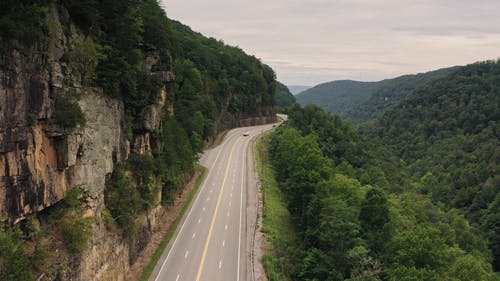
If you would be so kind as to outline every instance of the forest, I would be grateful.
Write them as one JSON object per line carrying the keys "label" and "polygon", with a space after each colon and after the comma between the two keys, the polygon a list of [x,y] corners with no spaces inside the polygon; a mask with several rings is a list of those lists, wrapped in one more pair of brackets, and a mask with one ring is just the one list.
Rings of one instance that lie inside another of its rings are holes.
{"label": "forest", "polygon": [[448,74],[460,67],[451,67],[428,72],[409,75],[405,75],[394,78],[373,82],[366,82],[347,80],[339,80],[320,84],[297,95],[297,100],[301,105],[314,104],[318,105],[326,111],[340,116],[355,125],[359,125],[365,122],[379,117],[385,112],[393,108],[406,98],[412,95],[418,87]]}
{"label": "forest", "polygon": [[499,223],[499,148],[500,62],[489,61],[469,65],[425,85],[380,118],[356,129],[338,116],[334,116],[313,105],[302,107],[296,104],[288,109],[289,120],[269,137],[269,155],[295,230],[296,239],[293,245],[286,245],[287,241],[273,241],[281,247],[277,257],[286,260],[281,270],[291,280],[499,280]]}
{"label": "forest", "polygon": [[274,104],[276,113],[277,112],[281,112],[285,110],[288,107],[294,104],[296,100],[295,97],[290,91],[287,86],[278,81],[276,82],[275,95],[275,104]]}

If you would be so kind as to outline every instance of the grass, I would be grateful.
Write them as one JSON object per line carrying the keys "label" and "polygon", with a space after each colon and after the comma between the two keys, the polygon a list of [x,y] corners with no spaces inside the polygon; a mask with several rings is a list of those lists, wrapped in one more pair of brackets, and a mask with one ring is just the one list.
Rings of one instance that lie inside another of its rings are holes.
{"label": "grass", "polygon": [[282,280],[289,280],[296,263],[294,261],[297,254],[298,247],[297,238],[292,223],[292,218],[286,206],[286,202],[283,194],[279,187],[275,177],[275,172],[268,158],[269,135],[258,139],[256,145],[256,153],[257,167],[262,185],[263,193],[263,203],[264,207],[263,216],[263,225],[261,230],[266,238],[267,245],[263,258],[263,262],[269,281]]}
{"label": "grass", "polygon": [[201,174],[196,181],[194,187],[188,197],[186,201],[185,201],[179,214],[170,227],[163,240],[158,247],[155,252],[152,256],[150,261],[143,271],[139,280],[142,281],[147,281],[150,277],[155,267],[177,229],[178,226],[184,216],[196,194],[198,190],[206,175],[206,168],[196,163],[195,169],[201,172]]}

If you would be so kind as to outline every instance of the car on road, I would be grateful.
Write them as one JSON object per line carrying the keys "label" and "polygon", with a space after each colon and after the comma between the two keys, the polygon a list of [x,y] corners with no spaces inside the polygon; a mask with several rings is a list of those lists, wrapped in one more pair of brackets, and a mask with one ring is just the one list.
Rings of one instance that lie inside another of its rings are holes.
{"label": "car on road", "polygon": [[247,131],[243,133],[243,136],[249,136],[250,133],[251,132]]}

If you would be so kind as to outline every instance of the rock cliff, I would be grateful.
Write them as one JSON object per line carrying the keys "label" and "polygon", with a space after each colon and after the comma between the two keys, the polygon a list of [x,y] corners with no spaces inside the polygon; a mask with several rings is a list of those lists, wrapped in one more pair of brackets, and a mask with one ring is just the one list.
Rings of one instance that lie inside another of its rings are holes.
{"label": "rock cliff", "polygon": [[[59,8],[54,4],[48,9],[49,37],[48,42],[29,48],[15,42],[2,42],[0,60],[0,215],[8,218],[10,224],[16,224],[28,218],[36,220],[45,210],[61,201],[68,190],[76,186],[82,186],[88,193],[87,214],[96,218],[89,247],[77,260],[68,265],[69,270],[61,277],[74,280],[123,280],[130,264],[130,256],[136,255],[141,249],[130,250],[131,243],[106,230],[100,217],[101,211],[105,208],[104,201],[105,182],[115,165],[126,160],[131,151],[140,154],[151,154],[150,133],[159,127],[163,109],[166,103],[167,93],[163,90],[158,103],[145,109],[144,119],[136,125],[131,145],[125,131],[124,105],[122,101],[106,96],[100,88],[81,87],[79,77],[74,74],[68,64],[62,60],[64,54],[70,52],[74,42],[83,36],[61,13]],[[86,117],[86,125],[73,128],[62,128],[50,122],[54,107],[54,100],[57,95],[71,88],[81,93],[79,104]],[[154,52],[148,58],[149,71],[153,72],[159,60]],[[55,267],[43,273],[43,279],[54,279],[59,268]],[[161,69],[164,82],[171,80],[174,74]],[[62,24],[69,24],[69,37],[62,31]],[[151,221],[143,221],[143,225],[151,225]],[[152,209],[151,214],[157,213],[158,209]],[[154,222],[148,231],[154,228]]]}

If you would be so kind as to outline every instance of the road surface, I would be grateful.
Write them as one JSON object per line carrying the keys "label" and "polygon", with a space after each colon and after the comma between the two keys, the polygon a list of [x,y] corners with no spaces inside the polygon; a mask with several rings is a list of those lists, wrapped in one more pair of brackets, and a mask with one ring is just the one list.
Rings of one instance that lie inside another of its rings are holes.
{"label": "road surface", "polygon": [[[150,281],[247,281],[248,252],[247,235],[253,235],[252,231],[247,231],[247,192],[249,180],[248,150],[251,139],[267,130],[273,128],[270,124],[261,126],[239,128],[229,131],[223,143],[217,147],[204,153],[200,160],[201,164],[208,168],[208,174],[188,212],[152,274]],[[255,207],[251,203],[248,208]]]}

